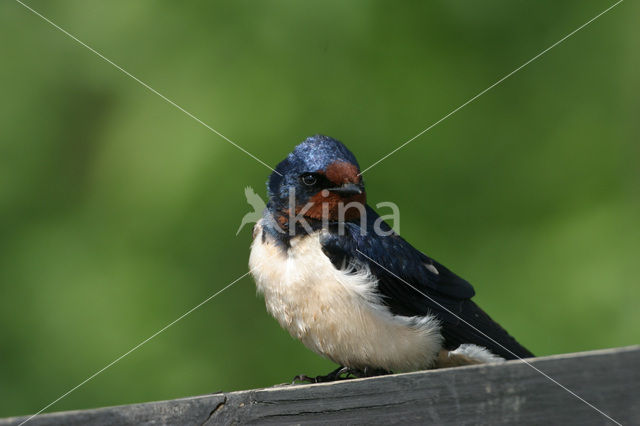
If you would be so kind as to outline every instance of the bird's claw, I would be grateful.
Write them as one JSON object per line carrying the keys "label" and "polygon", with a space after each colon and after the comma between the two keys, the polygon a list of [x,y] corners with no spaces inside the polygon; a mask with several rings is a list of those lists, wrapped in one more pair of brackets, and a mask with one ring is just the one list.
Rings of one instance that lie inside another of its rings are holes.
{"label": "bird's claw", "polygon": [[298,382],[319,383],[323,383],[341,380],[345,380],[355,378],[373,377],[381,375],[390,374],[391,372],[385,370],[366,367],[362,370],[342,366],[337,369],[323,376],[310,377],[306,375],[296,375],[293,379],[292,384]]}
{"label": "bird's claw", "polygon": [[293,379],[291,383],[292,385],[296,383],[296,382],[300,382],[317,383],[315,378],[307,376],[307,375],[302,374],[300,375],[296,375]]}
{"label": "bird's claw", "polygon": [[[348,367],[340,367],[326,375],[321,376],[311,377],[303,374],[294,376],[292,384],[294,384],[299,381],[311,383],[322,383],[329,382],[337,380],[341,380],[349,378],[350,370]],[[345,377],[341,376],[345,375]]]}

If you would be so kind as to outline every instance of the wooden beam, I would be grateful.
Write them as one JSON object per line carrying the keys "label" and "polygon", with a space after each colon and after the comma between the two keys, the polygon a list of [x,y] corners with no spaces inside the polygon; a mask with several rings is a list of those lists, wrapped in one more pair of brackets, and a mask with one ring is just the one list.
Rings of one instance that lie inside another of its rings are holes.
{"label": "wooden beam", "polygon": [[[175,424],[194,425],[240,423],[368,423],[503,424],[567,425],[616,424],[605,416],[542,374],[546,374],[621,424],[640,424],[640,346],[628,347],[546,357],[527,360],[530,365],[521,361],[401,374],[312,385],[279,386],[271,388],[216,394],[166,401],[96,409],[45,414],[33,418],[27,425],[113,425]],[[0,419],[0,426],[18,425],[28,417]]]}

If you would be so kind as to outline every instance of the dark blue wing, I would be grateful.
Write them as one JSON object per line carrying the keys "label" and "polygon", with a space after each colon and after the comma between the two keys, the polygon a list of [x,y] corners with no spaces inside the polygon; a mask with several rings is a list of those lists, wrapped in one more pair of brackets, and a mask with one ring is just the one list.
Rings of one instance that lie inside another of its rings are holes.
{"label": "dark blue wing", "polygon": [[[414,248],[397,234],[382,236],[375,232],[373,226],[379,216],[367,205],[367,234],[362,236],[362,230],[357,223],[350,222],[345,224],[344,235],[334,232],[324,235],[322,239],[323,251],[337,268],[341,269],[352,263],[365,264],[378,281],[378,289],[384,302],[394,314],[408,316],[435,315],[441,322],[446,348],[453,349],[464,343],[470,343],[480,345],[507,359],[533,356],[471,300],[475,293],[471,285],[442,265]],[[387,224],[381,223],[380,228],[384,231],[391,231]]]}

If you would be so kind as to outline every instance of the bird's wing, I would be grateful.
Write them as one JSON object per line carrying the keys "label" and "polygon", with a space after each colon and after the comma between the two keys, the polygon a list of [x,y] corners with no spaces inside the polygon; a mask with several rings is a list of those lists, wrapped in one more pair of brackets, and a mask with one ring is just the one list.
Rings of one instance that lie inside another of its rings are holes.
{"label": "bird's wing", "polygon": [[[434,315],[441,321],[445,347],[452,349],[464,343],[470,343],[480,345],[507,359],[533,356],[530,352],[523,347],[474,303],[469,299],[475,295],[472,285],[442,265],[414,248],[398,235],[381,236],[373,234],[361,235],[359,226],[348,223],[344,235],[329,233],[322,236],[323,251],[337,268],[344,268],[350,265],[365,265],[378,282],[378,289],[383,301],[394,314],[408,316]],[[368,208],[374,216],[367,218],[368,223],[376,218],[375,212]]]}

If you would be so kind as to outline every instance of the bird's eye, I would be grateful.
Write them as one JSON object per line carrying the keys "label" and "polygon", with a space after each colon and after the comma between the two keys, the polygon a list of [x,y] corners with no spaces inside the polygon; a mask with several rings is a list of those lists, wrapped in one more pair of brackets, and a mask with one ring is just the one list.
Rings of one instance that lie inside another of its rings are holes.
{"label": "bird's eye", "polygon": [[312,186],[316,184],[317,182],[317,178],[312,174],[308,173],[301,176],[301,180],[304,184],[308,186]]}

